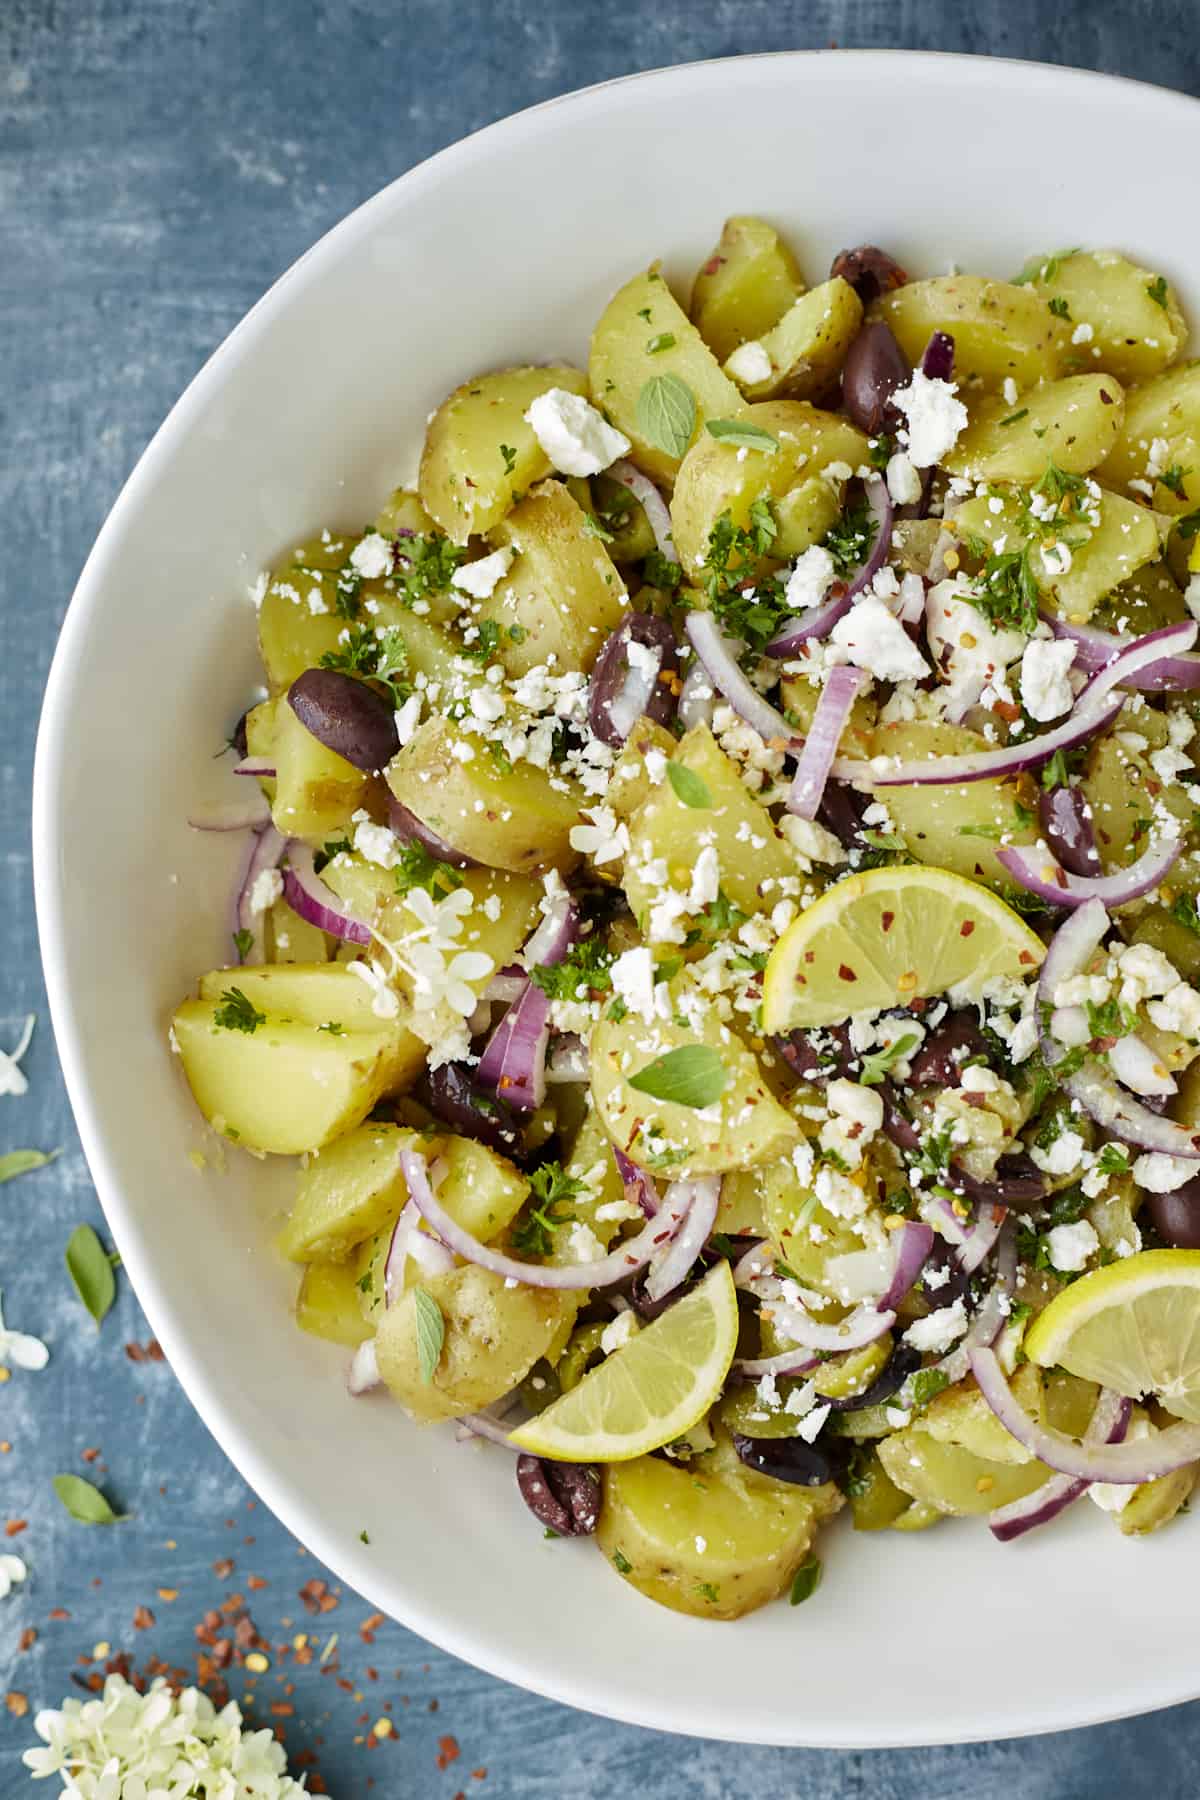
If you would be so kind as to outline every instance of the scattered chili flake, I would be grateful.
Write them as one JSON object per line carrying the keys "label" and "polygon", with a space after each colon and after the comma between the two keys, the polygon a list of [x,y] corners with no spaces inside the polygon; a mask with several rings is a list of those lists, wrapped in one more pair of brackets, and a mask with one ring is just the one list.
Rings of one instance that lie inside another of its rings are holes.
{"label": "scattered chili flake", "polygon": [[284,1701],[272,1702],[270,1708],[272,1715],[282,1717],[294,1716],[294,1707],[290,1702]]}
{"label": "scattered chili flake", "polygon": [[359,1627],[359,1635],[365,1643],[372,1644],[375,1640],[375,1633],[386,1621],[386,1617],[383,1613],[375,1612],[368,1617]]}
{"label": "scattered chili flake", "polygon": [[27,1529],[27,1519],[14,1519],[6,1522],[4,1529],[5,1536],[11,1538],[18,1535]]}
{"label": "scattered chili flake", "polygon": [[51,1621],[65,1620],[70,1619],[71,1615],[69,1611],[60,1607],[56,1607],[49,1612],[48,1617]]}
{"label": "scattered chili flake", "polygon": [[437,1758],[437,1765],[439,1769],[444,1770],[457,1760],[461,1753],[459,1745],[454,1735],[446,1734],[439,1739],[439,1752]]}
{"label": "scattered chili flake", "polygon": [[36,1629],[32,1627],[26,1627],[21,1633],[18,1644],[19,1651],[24,1652],[31,1648],[36,1641],[37,1635]]}
{"label": "scattered chili flake", "polygon": [[24,1693],[14,1690],[6,1693],[5,1702],[8,1710],[16,1719],[25,1717],[29,1709],[29,1702],[27,1697]]}
{"label": "scattered chili flake", "polygon": [[264,1578],[252,1575],[247,1580],[247,1586],[252,1591],[259,1591],[265,1588],[269,1585],[268,1581]]}
{"label": "scattered chili flake", "polygon": [[89,1447],[84,1449],[81,1453],[82,1460],[90,1464],[95,1462],[101,1454],[100,1447]]}
{"label": "scattered chili flake", "polygon": [[158,1587],[157,1592],[159,1598],[168,1603],[171,1603],[178,1599],[179,1593],[178,1589],[163,1587]]}
{"label": "scattered chili flake", "polygon": [[309,1614],[316,1614],[323,1610],[323,1604],[328,1595],[328,1584],[322,1579],[313,1577],[298,1590],[298,1595]]}
{"label": "scattered chili flake", "polygon": [[975,927],[975,921],[968,919],[963,921],[960,927],[960,934],[964,939],[973,934]]}
{"label": "scattered chili flake", "polygon": [[843,963],[839,967],[838,973],[841,980],[845,982],[854,982],[857,978],[855,971],[847,965]]}
{"label": "scattered chili flake", "polygon": [[218,1580],[228,1579],[232,1574],[235,1566],[232,1558],[223,1558],[214,1562],[212,1566],[212,1572]]}
{"label": "scattered chili flake", "polygon": [[471,1778],[481,1781],[487,1778],[487,1770],[486,1766],[482,1766],[471,1771]]}
{"label": "scattered chili flake", "polygon": [[152,1628],[156,1623],[155,1615],[145,1606],[140,1605],[135,1608],[133,1616],[133,1622],[136,1629],[143,1630]]}

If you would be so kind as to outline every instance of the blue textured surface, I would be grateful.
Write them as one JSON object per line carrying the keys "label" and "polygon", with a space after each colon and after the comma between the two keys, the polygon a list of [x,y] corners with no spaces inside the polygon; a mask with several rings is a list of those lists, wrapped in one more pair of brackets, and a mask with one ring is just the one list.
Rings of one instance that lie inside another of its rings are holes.
{"label": "blue textured surface", "polygon": [[[1064,0],[1053,13],[1037,0],[1011,0],[985,14],[948,0],[660,0],[653,12],[640,0],[348,0],[342,5],[266,0],[5,0],[0,9],[0,500],[5,552],[0,568],[0,915],[9,921],[0,995],[0,1044],[12,1045],[26,1011],[43,1012],[30,888],[27,817],[33,735],[44,677],[66,602],[87,549],[137,455],[189,377],[268,284],[342,214],[421,158],[496,117],[568,89],[634,69],[738,52],[843,44],[972,50],[1088,65],[1198,91],[1194,0]],[[98,1644],[194,1671],[202,1615],[240,1593],[269,1648],[269,1673],[232,1669],[229,1684],[261,1720],[285,1726],[293,1752],[316,1744],[327,1790],[337,1795],[538,1797],[667,1796],[906,1800],[1074,1800],[1074,1796],[1194,1794],[1200,1708],[1033,1742],[874,1755],[749,1750],[669,1738],[572,1714],[478,1674],[389,1623],[364,1642],[365,1606],[351,1596],[311,1617],[297,1590],[323,1573],[245,1491],[161,1362],[131,1360],[123,1347],[148,1335],[126,1282],[99,1338],[66,1285],[61,1253],[71,1226],[100,1215],[75,1138],[44,1019],[28,1060],[29,1096],[0,1100],[0,1152],[19,1144],[63,1148],[55,1165],[0,1190],[0,1274],[11,1325],[42,1333],[53,1347],[49,1369],[0,1384],[0,1522],[28,1522],[9,1544],[30,1563],[30,1580],[0,1605],[0,1694],[28,1696],[29,1718],[0,1709],[0,1796],[28,1791],[18,1760],[37,1706],[59,1700]],[[101,1479],[130,1520],[107,1531],[75,1525],[52,1497],[51,1474],[72,1469]],[[963,1621],[974,1669],[930,1668],[930,1679],[989,1679],[986,1621]],[[300,1632],[317,1653],[335,1630],[340,1640],[324,1666],[277,1655]],[[1153,146],[1130,146],[1131,204],[1137,170],[1152,171]],[[388,1710],[396,1736],[372,1750],[366,1732]],[[441,1736],[453,1733],[462,1756],[439,1769]],[[899,1636],[868,1677],[885,1681]]]}

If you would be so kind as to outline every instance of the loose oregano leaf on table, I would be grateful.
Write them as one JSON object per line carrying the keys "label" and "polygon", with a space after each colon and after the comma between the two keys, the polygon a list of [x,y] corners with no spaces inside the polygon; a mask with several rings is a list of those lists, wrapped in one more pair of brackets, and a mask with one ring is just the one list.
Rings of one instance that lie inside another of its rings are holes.
{"label": "loose oregano leaf on table", "polygon": [[90,1525],[106,1525],[123,1521],[128,1515],[116,1514],[107,1499],[93,1484],[74,1474],[64,1473],[53,1477],[53,1486],[57,1496],[70,1515],[79,1522]]}
{"label": "loose oregano leaf on table", "polygon": [[650,444],[675,458],[682,457],[689,446],[696,420],[696,401],[691,389],[676,374],[653,376],[646,381],[639,393],[636,409],[638,430]]}
{"label": "loose oregano leaf on table", "polygon": [[445,1321],[441,1310],[435,1299],[424,1289],[417,1287],[413,1289],[418,1358],[422,1380],[427,1383],[431,1382],[442,1352],[445,1336]]}
{"label": "loose oregano leaf on table", "polygon": [[694,809],[710,809],[713,803],[711,791],[703,778],[686,766],[670,761],[667,765],[667,773],[673,792],[682,804]]}
{"label": "loose oregano leaf on table", "polygon": [[58,1150],[47,1153],[31,1149],[18,1149],[0,1156],[0,1184],[41,1167],[53,1161],[59,1154]]}
{"label": "loose oregano leaf on table", "polygon": [[117,1293],[112,1261],[93,1228],[85,1224],[75,1228],[68,1241],[65,1253],[66,1266],[77,1293],[98,1327],[112,1307]]}
{"label": "loose oregano leaf on table", "polygon": [[695,1109],[706,1107],[717,1100],[726,1087],[729,1076],[720,1052],[709,1044],[683,1045],[664,1054],[647,1065],[637,1074],[629,1078],[628,1085],[657,1099]]}

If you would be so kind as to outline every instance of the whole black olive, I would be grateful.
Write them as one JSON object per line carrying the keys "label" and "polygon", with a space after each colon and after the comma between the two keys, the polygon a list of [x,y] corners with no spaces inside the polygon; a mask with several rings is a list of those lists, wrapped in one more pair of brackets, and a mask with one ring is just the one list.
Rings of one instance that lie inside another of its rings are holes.
{"label": "whole black olive", "polygon": [[1200,1249],[1200,1175],[1192,1178],[1179,1188],[1167,1193],[1147,1193],[1144,1203],[1146,1214],[1160,1238],[1168,1247],[1184,1249]]}
{"label": "whole black olive", "polygon": [[822,1485],[831,1479],[830,1463],[825,1456],[799,1438],[755,1439],[733,1432],[732,1441],[736,1454],[745,1465],[759,1473],[793,1485],[812,1486]]}
{"label": "whole black olive", "polygon": [[397,752],[399,745],[393,705],[365,683],[337,669],[308,669],[291,684],[287,699],[300,723],[326,747],[358,768],[370,772],[381,770]]}
{"label": "whole black olive", "polygon": [[834,260],[830,272],[830,278],[842,277],[854,288],[864,305],[868,305],[885,293],[905,284],[908,279],[906,271],[886,252],[873,245],[863,245],[852,249],[841,251]]}
{"label": "whole black olive", "polygon": [[890,404],[893,393],[909,384],[911,372],[907,359],[889,326],[881,321],[871,321],[864,325],[850,346],[843,369],[842,390],[843,409],[854,424],[871,436],[892,422]]}
{"label": "whole black olive", "polygon": [[518,1459],[516,1469],[519,1490],[528,1508],[543,1525],[561,1537],[591,1535],[596,1529],[601,1503],[601,1486],[597,1471],[590,1466],[542,1459],[523,1453]]}

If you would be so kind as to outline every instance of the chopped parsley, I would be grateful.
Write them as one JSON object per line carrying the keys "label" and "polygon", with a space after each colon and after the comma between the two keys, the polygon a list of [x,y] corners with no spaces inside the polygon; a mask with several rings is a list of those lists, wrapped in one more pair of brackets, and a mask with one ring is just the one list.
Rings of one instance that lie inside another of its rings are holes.
{"label": "chopped parsley", "polygon": [[840,518],[829,530],[822,541],[824,547],[831,555],[837,575],[843,577],[859,567],[866,559],[871,549],[877,528],[875,517],[867,500],[863,498],[845,510]]}
{"label": "chopped parsley", "polygon": [[916,1372],[910,1380],[906,1392],[912,1410],[921,1411],[942,1391],[949,1385],[949,1377],[945,1371],[936,1367],[931,1367]]}
{"label": "chopped parsley", "polygon": [[1163,276],[1159,275],[1146,284],[1146,291],[1151,300],[1164,309],[1168,308],[1168,295],[1167,282]]}
{"label": "chopped parsley", "polygon": [[790,1591],[790,1604],[794,1606],[806,1601],[816,1590],[820,1582],[822,1567],[820,1560],[814,1555],[810,1553],[801,1564],[793,1579]]}
{"label": "chopped parsley", "polygon": [[1137,1013],[1114,998],[1100,1004],[1086,1002],[1089,1029],[1092,1039],[1117,1038],[1122,1037],[1137,1029]]}
{"label": "chopped parsley", "polygon": [[246,928],[239,928],[232,935],[234,945],[239,957],[239,961],[243,961],[253,947],[254,935],[252,931]]}
{"label": "chopped parsley", "polygon": [[669,332],[661,332],[649,339],[646,345],[647,354],[655,355],[674,347],[677,341],[675,335]]}
{"label": "chopped parsley", "polygon": [[348,838],[343,837],[336,840],[327,841],[319,852],[314,855],[314,871],[319,874],[332,861],[340,854],[344,853],[349,854],[353,852],[353,844]]}
{"label": "chopped parsley", "polygon": [[345,1036],[345,1027],[339,1022],[330,1020],[319,1024],[317,1028],[319,1032],[323,1032],[336,1037]]}
{"label": "chopped parsley", "polygon": [[599,936],[593,935],[576,943],[566,957],[555,965],[536,964],[529,972],[530,980],[553,1001],[571,1001],[580,997],[580,993],[603,992],[611,989],[611,966],[615,958]]}
{"label": "chopped parsley", "polygon": [[616,1569],[623,1575],[628,1575],[632,1569],[632,1565],[619,1548],[613,1551],[612,1561]]}
{"label": "chopped parsley", "polygon": [[499,446],[499,451],[504,464],[505,474],[511,474],[515,467],[517,452],[512,446],[502,443]]}
{"label": "chopped parsley", "polygon": [[443,899],[452,891],[462,885],[462,876],[455,867],[436,858],[415,838],[402,845],[399,860],[394,868],[396,893],[402,895],[418,888],[423,889],[435,899]]}
{"label": "chopped parsley", "polygon": [[1170,915],[1178,923],[1194,934],[1200,936],[1200,913],[1198,909],[1196,896],[1181,892],[1176,898],[1170,907]]}
{"label": "chopped parsley", "polygon": [[716,1584],[709,1582],[699,1582],[695,1584],[697,1595],[709,1602],[715,1604],[719,1599],[719,1590]]}
{"label": "chopped parsley", "polygon": [[1029,410],[1026,406],[1008,415],[999,421],[999,427],[1004,428],[1014,424],[1027,416]]}
{"label": "chopped parsley", "polygon": [[1158,482],[1178,497],[1187,499],[1184,485],[1185,477],[1192,472],[1190,467],[1183,467],[1178,464],[1173,464],[1160,473],[1157,478]]}
{"label": "chopped parsley", "polygon": [[221,1004],[214,1011],[214,1023],[218,1028],[253,1034],[259,1025],[266,1022],[266,1014],[257,1010],[244,991],[237,987],[232,987],[223,995]]}
{"label": "chopped parsley", "polygon": [[511,1237],[512,1245],[520,1254],[544,1258],[552,1253],[556,1229],[575,1221],[576,1214],[567,1208],[568,1202],[586,1191],[582,1181],[565,1173],[558,1162],[547,1162],[532,1174],[530,1181],[533,1198],[528,1202],[524,1217],[512,1228]]}
{"label": "chopped parsley", "polygon": [[860,1084],[869,1086],[879,1084],[895,1063],[905,1057],[917,1044],[919,1040],[915,1032],[900,1037],[881,1049],[867,1054],[862,1058],[861,1069],[858,1079]]}
{"label": "chopped parsley", "polygon": [[644,582],[667,593],[673,593],[681,582],[683,572],[679,563],[670,560],[655,548],[644,557],[642,566]]}
{"label": "chopped parsley", "polygon": [[466,547],[455,545],[441,532],[431,532],[397,540],[394,550],[396,567],[395,584],[398,597],[405,606],[410,607],[417,601],[449,591],[455,573],[467,555]]}
{"label": "chopped parsley", "polygon": [[1025,545],[1020,550],[989,554],[973,589],[964,596],[993,624],[1014,626],[1031,636],[1038,623],[1040,592],[1034,575],[1029,545]]}
{"label": "chopped parsley", "polygon": [[1100,1171],[1106,1174],[1122,1174],[1128,1172],[1130,1166],[1128,1152],[1125,1147],[1114,1142],[1109,1142],[1102,1147],[1099,1153],[1097,1165]]}
{"label": "chopped parsley", "polygon": [[1068,303],[1065,298],[1058,296],[1051,296],[1047,303],[1051,312],[1061,319],[1069,321],[1072,317]]}
{"label": "chopped parsley", "polygon": [[471,644],[464,646],[464,653],[467,657],[488,665],[494,658],[501,636],[501,627],[495,620],[485,619],[478,622],[476,628],[477,636]]}
{"label": "chopped parsley", "polygon": [[760,650],[778,629],[787,614],[784,586],[774,575],[753,579],[758,560],[769,554],[779,531],[769,499],[762,495],[752,503],[747,527],[735,526],[728,510],[720,515],[710,532],[701,581],[713,612],[729,635],[743,640],[753,649]]}

